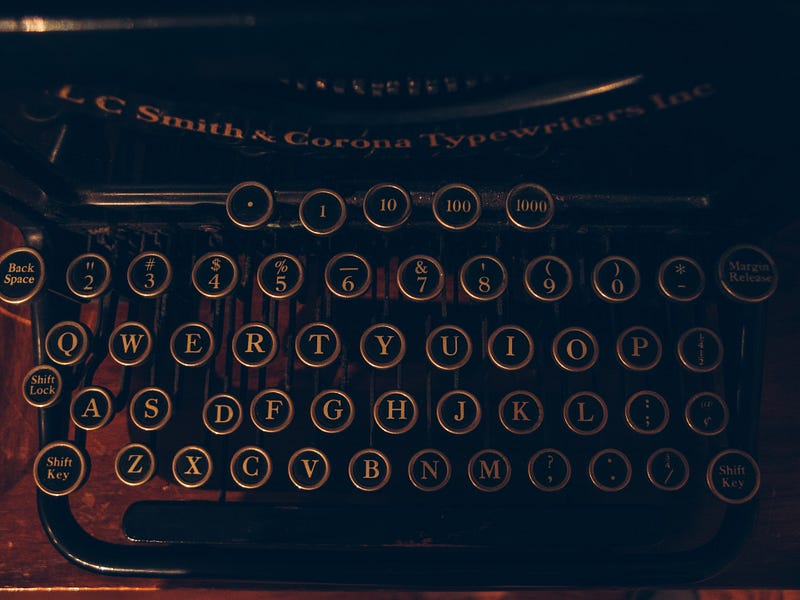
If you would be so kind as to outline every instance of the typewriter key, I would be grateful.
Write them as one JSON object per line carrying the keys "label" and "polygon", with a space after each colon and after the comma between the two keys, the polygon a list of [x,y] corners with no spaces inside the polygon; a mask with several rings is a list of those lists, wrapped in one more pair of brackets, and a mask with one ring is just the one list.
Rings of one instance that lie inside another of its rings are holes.
{"label": "typewriter key", "polygon": [[441,397],[436,406],[436,416],[441,427],[450,433],[460,435],[473,431],[479,424],[482,414],[480,403],[472,393],[460,390],[452,390]]}
{"label": "typewriter key", "polygon": [[760,248],[749,245],[740,245],[729,249],[721,257],[718,266],[718,280],[723,290],[733,299],[747,303],[755,303],[763,301],[772,296],[777,287],[778,277],[776,266],[770,255]]}
{"label": "typewriter key", "polygon": [[174,479],[182,486],[188,488],[194,488],[201,487],[210,479],[213,472],[213,461],[208,451],[201,447],[197,446],[186,446],[178,451],[174,456],[172,463],[172,471]]}
{"label": "typewriter key", "polygon": [[49,444],[40,450],[35,459],[33,467],[33,474],[36,485],[43,492],[51,496],[65,496],[77,490],[85,481],[89,468],[88,461],[83,452],[75,445],[66,441],[57,441]]}
{"label": "typewriter key", "polygon": [[495,299],[502,295],[507,286],[508,280],[507,272],[504,266],[497,258],[487,255],[480,255],[471,258],[460,268],[459,279],[462,288],[468,296],[479,301],[487,301]]}
{"label": "typewriter key", "polygon": [[627,401],[624,410],[626,421],[633,431],[643,434],[655,434],[660,432],[666,427],[669,417],[669,410],[666,400],[659,394],[649,390],[635,392]]}
{"label": "typewriter key", "polygon": [[0,301],[12,304],[24,303],[34,297],[41,289],[45,280],[45,267],[43,258],[35,249],[24,247],[10,249],[0,257]]}
{"label": "typewriter key", "polygon": [[510,393],[503,397],[498,407],[498,415],[503,427],[512,433],[521,435],[531,433],[539,428],[543,420],[543,406],[540,400],[532,393],[527,391],[517,390]]}
{"label": "typewriter key", "polygon": [[233,481],[240,487],[246,489],[255,489],[264,485],[270,477],[272,472],[272,464],[269,455],[261,448],[254,446],[247,446],[241,448],[235,452],[230,461],[230,471]]}
{"label": "typewriter key", "polygon": [[288,469],[289,478],[296,487],[302,490],[313,490],[318,489],[324,485],[330,476],[330,464],[325,454],[314,448],[307,447],[299,450],[294,453],[289,460]]}
{"label": "typewriter key", "polygon": [[172,276],[172,269],[169,260],[163,254],[156,252],[144,252],[135,257],[130,264],[127,271],[127,278],[129,285],[133,292],[142,297],[156,297],[165,291],[171,282]]}
{"label": "typewriter key", "polygon": [[660,339],[655,332],[648,328],[639,326],[635,326],[627,329],[619,335],[616,344],[616,352],[619,360],[627,368],[634,371],[645,371],[654,368],[660,360],[662,355],[662,347]]}
{"label": "typewriter key", "polygon": [[605,449],[594,455],[589,464],[589,471],[590,479],[598,489],[607,492],[617,492],[625,488],[630,482],[632,471],[630,460],[624,453],[616,449]]}
{"label": "typewriter key", "polygon": [[703,392],[693,396],[687,403],[684,414],[687,423],[692,430],[702,435],[711,436],[721,433],[727,426],[729,419],[729,411],[726,403],[719,395],[709,392]]}
{"label": "typewriter key", "polygon": [[329,389],[321,392],[314,397],[310,409],[310,414],[313,424],[321,431],[327,433],[339,433],[348,428],[353,422],[355,414],[354,404],[349,396],[340,390]]}
{"label": "typewriter key", "polygon": [[571,270],[567,263],[560,258],[552,255],[537,257],[527,265],[524,276],[524,281],[526,289],[530,295],[539,300],[547,302],[553,302],[561,299],[569,293],[573,283],[573,278]]}
{"label": "typewriter key", "polygon": [[380,369],[387,369],[395,366],[403,360],[406,350],[406,342],[403,333],[395,326],[384,323],[379,323],[369,327],[362,335],[360,341],[360,349],[362,357],[370,366]]}
{"label": "typewriter key", "polygon": [[468,477],[473,486],[481,491],[488,492],[498,491],[507,485],[511,476],[511,464],[507,457],[497,450],[491,449],[486,449],[478,452],[471,457],[468,466]]}
{"label": "typewriter key", "polygon": [[517,370],[526,367],[530,362],[534,353],[534,346],[533,339],[527,331],[517,325],[506,325],[498,328],[489,337],[487,346],[490,359],[496,366],[504,370]]}
{"label": "typewriter key", "polygon": [[597,341],[593,334],[585,329],[577,327],[571,327],[560,332],[554,339],[552,346],[552,354],[555,361],[561,368],[571,372],[581,372],[589,369],[596,363],[598,356],[598,348]]}
{"label": "typewriter key", "polygon": [[757,493],[760,486],[760,470],[755,460],[748,453],[734,449],[729,449],[719,453],[711,460],[706,473],[706,481],[713,494],[726,503],[735,504],[742,504],[752,499]]}
{"label": "typewriter key", "polygon": [[546,226],[552,219],[555,207],[551,194],[542,186],[531,183],[523,183],[513,188],[507,196],[505,205],[506,213],[510,222],[517,228],[528,231],[538,230]]}
{"label": "typewriter key", "polygon": [[351,481],[355,487],[363,491],[370,492],[378,491],[388,483],[391,475],[391,466],[389,461],[385,454],[375,449],[368,448],[357,452],[351,459],[348,465],[348,473]]}
{"label": "typewriter key", "polygon": [[595,292],[601,298],[609,302],[624,302],[634,297],[640,288],[640,277],[638,269],[632,261],[622,256],[610,256],[603,259],[595,266],[592,276],[592,281]]}
{"label": "typewriter key", "polygon": [[232,339],[232,351],[237,361],[244,366],[254,368],[262,367],[270,362],[277,353],[278,345],[277,337],[271,328],[262,323],[255,322],[244,325],[237,330]]}
{"label": "typewriter key", "polygon": [[456,370],[464,366],[470,359],[472,352],[472,345],[468,334],[462,328],[452,325],[443,325],[433,330],[428,336],[426,342],[426,354],[433,365],[442,370]]}
{"label": "typewriter key", "polygon": [[151,479],[155,472],[156,464],[156,459],[151,449],[144,445],[136,443],[132,443],[122,448],[116,456],[115,463],[115,471],[118,478],[122,483],[131,486],[137,486],[145,484]]}
{"label": "typewriter key", "polygon": [[273,195],[269,189],[261,183],[251,181],[238,184],[230,191],[226,199],[226,209],[228,216],[234,224],[243,229],[253,229],[259,227],[268,221],[272,214],[274,207]]}
{"label": "typewriter key", "polygon": [[129,410],[130,420],[140,429],[146,431],[155,431],[164,427],[171,417],[173,409],[170,396],[162,389],[155,387],[148,387],[137,392],[130,401]]}
{"label": "typewriter key", "polygon": [[63,321],[53,326],[48,332],[45,339],[45,350],[47,355],[53,363],[64,366],[74,365],[82,361],[88,351],[90,336],[87,326],[74,321]]}
{"label": "typewriter key", "polygon": [[93,253],[87,253],[79,256],[72,261],[67,268],[66,277],[67,286],[74,295],[80,298],[89,299],[97,297],[103,294],[109,286],[111,279],[111,269],[109,263],[103,256]]}
{"label": "typewriter key", "polygon": [[299,205],[299,217],[302,224],[311,234],[322,236],[331,234],[341,228],[347,218],[347,211],[345,202],[341,196],[335,192],[325,189],[315,189],[304,196]]}
{"label": "typewriter key", "polygon": [[225,253],[217,252],[210,252],[200,257],[193,266],[191,277],[195,289],[203,296],[214,299],[224,297],[234,290],[239,280],[239,268],[234,259]]}
{"label": "typewriter key", "polygon": [[229,394],[218,394],[208,399],[203,406],[202,413],[203,423],[208,430],[217,435],[227,435],[236,431],[241,424],[243,419],[243,413],[241,404],[235,397]]}
{"label": "typewriter key", "polygon": [[251,402],[250,411],[251,420],[258,429],[267,433],[276,433],[283,430],[291,423],[294,413],[293,402],[286,392],[278,389],[267,389],[256,395]]}
{"label": "typewriter key", "polygon": [[78,428],[88,431],[100,429],[109,423],[114,414],[113,403],[110,392],[102,387],[89,387],[79,390],[73,398],[70,407],[70,417]]}
{"label": "typewriter key", "polygon": [[699,264],[691,258],[683,256],[668,258],[661,264],[658,274],[658,287],[660,292],[669,299],[681,302],[688,302],[697,298],[702,294],[705,284],[705,275]]}
{"label": "typewriter key", "polygon": [[188,367],[196,367],[204,365],[211,357],[214,351],[214,339],[210,328],[203,324],[194,322],[181,325],[172,335],[170,341],[170,350],[173,357],[178,364]]}
{"label": "typewriter key", "polygon": [[594,435],[603,429],[607,423],[608,413],[605,401],[598,395],[592,392],[584,391],[572,395],[565,403],[563,407],[563,419],[571,430],[580,435]]}
{"label": "typewriter key", "polygon": [[676,491],[685,486],[689,477],[689,463],[682,453],[672,448],[662,448],[652,453],[647,462],[646,469],[648,478],[656,488],[666,491]]}
{"label": "typewriter key", "polygon": [[448,230],[463,230],[469,228],[477,222],[481,213],[481,199],[475,190],[468,186],[456,183],[448,185],[438,190],[433,198],[432,205],[434,217],[438,223]]}
{"label": "typewriter key", "polygon": [[399,186],[387,183],[383,183],[374,186],[366,193],[363,203],[363,209],[365,217],[369,223],[379,230],[388,231],[398,228],[408,220],[412,206],[411,200],[407,192]]}
{"label": "typewriter key", "polygon": [[23,397],[28,403],[37,408],[45,408],[56,403],[60,397],[62,389],[62,378],[58,370],[51,366],[47,365],[40,365],[34,367],[27,372],[23,378],[22,385],[22,391]]}
{"label": "typewriter key", "polygon": [[444,271],[440,263],[432,257],[424,255],[414,255],[404,260],[398,267],[397,276],[398,287],[403,295],[414,301],[426,301],[436,298],[442,291],[445,281]]}
{"label": "typewriter key", "polygon": [[721,364],[724,355],[722,343],[717,334],[707,328],[697,327],[687,331],[680,337],[677,347],[678,356],[683,365],[688,369],[695,372],[702,373],[713,371]]}
{"label": "typewriter key", "polygon": [[328,261],[325,271],[325,283],[331,293],[338,297],[348,299],[357,297],[365,293],[370,287],[372,280],[372,271],[368,261],[358,254],[345,252],[336,255]]}
{"label": "typewriter key", "polygon": [[553,492],[563,489],[567,484],[571,476],[571,468],[570,461],[561,451],[551,448],[546,448],[533,455],[528,463],[528,474],[531,481],[538,489],[547,492]]}
{"label": "typewriter key", "polygon": [[313,367],[323,367],[331,364],[337,359],[341,350],[341,344],[339,336],[335,329],[326,323],[318,322],[305,325],[297,334],[295,341],[295,350],[298,357],[304,364]]}
{"label": "typewriter key", "polygon": [[151,353],[152,347],[152,336],[149,330],[141,323],[129,321],[121,324],[115,328],[109,336],[108,347],[109,354],[114,361],[123,366],[134,366],[143,363]]}
{"label": "typewriter key", "polygon": [[399,390],[392,390],[384,393],[375,401],[373,408],[373,417],[377,425],[385,432],[392,435],[406,433],[416,424],[418,417],[417,403],[409,393]]}
{"label": "typewriter key", "polygon": [[257,282],[259,287],[264,294],[275,299],[285,299],[294,296],[300,289],[304,280],[304,271],[302,263],[293,255],[285,253],[276,253],[266,257],[260,264],[257,273]]}
{"label": "typewriter key", "polygon": [[445,487],[451,478],[452,472],[450,461],[441,451],[434,449],[424,449],[413,455],[409,462],[408,469],[408,475],[411,482],[417,489],[427,492],[437,491]]}

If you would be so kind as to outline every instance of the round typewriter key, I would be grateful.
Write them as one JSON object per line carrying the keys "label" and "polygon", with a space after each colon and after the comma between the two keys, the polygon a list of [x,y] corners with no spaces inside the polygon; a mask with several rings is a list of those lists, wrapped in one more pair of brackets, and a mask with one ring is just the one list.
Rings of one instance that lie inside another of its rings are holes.
{"label": "round typewriter key", "polygon": [[539,428],[543,420],[543,406],[540,400],[533,393],[526,391],[518,390],[509,393],[502,399],[498,407],[498,415],[503,427],[512,433],[521,435],[531,433]]}
{"label": "round typewriter key", "polygon": [[213,472],[213,461],[208,451],[201,447],[197,446],[186,446],[178,451],[174,456],[172,463],[172,472],[175,479],[181,486],[188,488],[194,488],[201,487],[210,479]]}
{"label": "round typewriter key", "polygon": [[685,419],[690,428],[697,433],[707,436],[717,435],[726,429],[729,419],[729,410],[724,400],[716,394],[709,392],[703,392],[693,396],[688,402],[685,409]]}
{"label": "round typewriter key", "polygon": [[680,302],[688,302],[697,298],[702,294],[705,284],[705,275],[699,264],[691,258],[683,256],[668,258],[661,264],[658,274],[658,287],[661,293],[668,298]]}
{"label": "round typewriter key", "polygon": [[748,453],[735,449],[730,449],[721,452],[712,459],[707,469],[706,478],[707,483],[713,494],[726,503],[735,504],[742,504],[752,499],[757,493],[760,486],[760,470],[755,460]]}
{"label": "round typewriter key", "polygon": [[440,263],[432,257],[424,255],[414,255],[404,260],[398,267],[397,276],[398,286],[402,294],[411,300],[418,301],[424,301],[431,300],[439,296],[444,287],[445,279],[444,271]]}
{"label": "round typewriter key", "polygon": [[294,296],[300,289],[304,280],[304,271],[302,263],[295,256],[285,253],[276,253],[265,257],[258,268],[257,281],[259,287],[264,294],[275,299],[285,299]]}
{"label": "round typewriter key", "polygon": [[416,488],[422,491],[431,492],[440,490],[449,483],[452,473],[450,461],[441,451],[434,449],[424,449],[413,455],[409,462],[408,469],[409,479]]}
{"label": "round typewriter key", "polygon": [[114,361],[123,366],[134,366],[143,363],[151,353],[152,347],[152,336],[149,330],[141,323],[129,321],[121,324],[114,329],[109,337],[108,346],[109,354]]}
{"label": "round typewriter key", "polygon": [[156,459],[151,449],[146,446],[141,444],[133,443],[122,448],[118,453],[115,460],[115,471],[118,478],[122,483],[131,486],[138,486],[146,483],[154,476],[156,465]]}
{"label": "round typewriter key", "polygon": [[70,407],[70,417],[78,428],[88,431],[100,429],[109,423],[114,414],[113,403],[110,392],[102,387],[89,387],[79,390],[73,398]]}
{"label": "round typewriter key", "polygon": [[310,233],[317,235],[329,235],[341,228],[345,221],[347,216],[346,204],[341,196],[335,192],[325,189],[315,189],[304,196],[299,205],[299,217],[302,224]]}
{"label": "round typewriter key", "polygon": [[373,408],[373,418],[380,429],[389,434],[401,434],[410,430],[416,424],[418,417],[417,403],[411,395],[401,390],[392,390],[384,393],[375,401]]}
{"label": "round typewriter key", "polygon": [[162,389],[155,387],[148,387],[137,392],[130,401],[129,414],[132,422],[140,429],[146,431],[155,431],[164,427],[171,417],[173,409],[170,396]]}
{"label": "round typewriter key", "polygon": [[340,298],[355,298],[365,293],[369,288],[372,282],[372,270],[368,262],[358,254],[350,253],[340,253],[329,260],[325,272],[325,283],[331,293]]}
{"label": "round typewriter key", "polygon": [[360,341],[360,349],[362,357],[370,366],[380,369],[387,369],[395,366],[403,360],[406,350],[406,342],[403,333],[395,326],[385,323],[379,323],[369,327],[362,335]]}
{"label": "round typewriter key", "polygon": [[676,491],[685,486],[689,477],[689,463],[682,453],[672,448],[662,448],[652,453],[647,462],[646,469],[648,478],[656,488],[666,491]]}
{"label": "round typewriter key", "polygon": [[294,453],[289,460],[288,471],[289,476],[293,484],[298,488],[302,490],[314,490],[323,486],[330,476],[330,464],[327,457],[320,451],[314,448],[307,447],[299,450]]}
{"label": "round typewriter key", "polygon": [[475,190],[468,186],[456,183],[445,186],[437,191],[432,202],[433,213],[436,221],[446,229],[451,230],[463,230],[468,228],[478,221],[481,213],[481,199]]}
{"label": "round typewriter key", "polygon": [[286,428],[292,420],[294,413],[293,403],[287,393],[278,389],[267,389],[256,395],[251,402],[250,411],[251,420],[258,429],[267,433],[276,433]]}
{"label": "round typewriter key", "polygon": [[254,446],[247,446],[241,448],[235,452],[230,461],[230,469],[231,477],[238,486],[245,489],[255,489],[264,485],[268,480],[272,472],[272,464],[269,455],[261,448]]}
{"label": "round typewriter key", "polygon": [[555,208],[554,200],[549,192],[542,186],[530,183],[523,183],[513,188],[507,196],[505,205],[506,213],[510,222],[517,228],[528,231],[538,230],[546,226],[552,219]]}
{"label": "round typewriter key", "polygon": [[144,252],[135,257],[130,264],[127,271],[127,278],[129,285],[133,292],[142,297],[156,297],[165,291],[171,282],[172,278],[172,269],[169,260],[163,254],[156,252]]}
{"label": "round typewriter key", "polygon": [[65,496],[75,491],[84,483],[89,468],[87,459],[82,451],[72,443],[65,441],[57,441],[49,444],[40,450],[35,459],[33,467],[34,480],[38,488],[43,492],[51,496]]}
{"label": "round typewriter key", "polygon": [[97,297],[103,294],[109,286],[111,279],[111,269],[108,261],[103,256],[93,253],[87,253],[79,256],[72,261],[67,268],[66,277],[67,286],[74,295],[81,298],[89,299]]}
{"label": "round typewriter key", "polygon": [[373,186],[365,195],[363,205],[364,214],[369,223],[379,230],[389,231],[398,228],[407,221],[410,215],[412,206],[411,200],[407,192],[402,187],[392,184],[384,183]]}
{"label": "round typewriter key", "polygon": [[763,249],[750,245],[740,245],[729,249],[721,257],[718,266],[718,280],[723,290],[731,297],[739,301],[749,303],[755,303],[763,301],[770,297],[777,288],[778,276],[775,264],[771,257]]}
{"label": "round typewriter key", "polygon": [[526,367],[530,362],[534,353],[534,346],[533,339],[527,331],[517,325],[506,325],[500,327],[493,332],[488,339],[488,353],[491,360],[496,366],[504,370],[517,370]]}
{"label": "round typewriter key", "polygon": [[497,258],[487,255],[480,255],[471,258],[460,268],[459,279],[462,288],[468,296],[479,301],[486,301],[496,299],[505,291],[508,281],[507,271],[504,266]]}
{"label": "round typewriter key", "polygon": [[173,358],[181,365],[189,367],[196,367],[204,365],[211,357],[214,351],[214,339],[210,328],[201,323],[192,322],[181,325],[172,335],[170,341],[170,348]]}
{"label": "round typewriter key", "polygon": [[338,358],[341,348],[341,342],[338,334],[330,325],[320,322],[307,324],[299,331],[295,339],[295,350],[299,359],[305,364],[312,367],[323,367],[331,364]]}
{"label": "round typewriter key", "polygon": [[271,191],[261,183],[251,181],[238,184],[230,191],[226,199],[226,209],[228,216],[234,224],[243,229],[253,229],[259,227],[268,221],[272,214],[274,207],[274,200]]}
{"label": "round typewriter key", "polygon": [[589,369],[596,363],[598,356],[598,348],[597,341],[593,334],[585,329],[577,327],[571,327],[560,332],[554,339],[552,346],[552,354],[555,361],[561,368],[571,372],[581,372]]}
{"label": "round typewriter key", "polygon": [[632,261],[622,256],[610,256],[601,260],[595,267],[592,274],[592,282],[596,294],[603,299],[610,302],[624,302],[634,297],[640,288],[640,277],[638,269]]}
{"label": "round typewriter key", "polygon": [[436,416],[441,427],[450,433],[460,435],[468,433],[474,430],[480,422],[482,411],[479,401],[472,393],[459,390],[454,390],[442,395],[436,406]]}
{"label": "round typewriter key", "polygon": [[619,335],[616,344],[616,352],[621,363],[630,370],[637,371],[645,371],[654,368],[660,360],[662,355],[662,347],[660,339],[655,332],[648,328],[639,326],[635,326],[627,329]]}
{"label": "round typewriter key", "polygon": [[627,401],[624,410],[626,421],[633,431],[643,434],[655,434],[660,432],[666,427],[669,417],[669,409],[664,397],[653,391],[645,390],[634,393]]}
{"label": "round typewriter key", "polygon": [[687,369],[700,373],[706,373],[714,370],[721,364],[724,352],[721,340],[714,332],[706,328],[698,327],[686,331],[679,339],[677,349],[679,359]]}
{"label": "round typewriter key", "polygon": [[443,325],[433,330],[428,336],[426,342],[426,354],[433,365],[442,370],[456,370],[464,366],[470,359],[472,352],[472,345],[468,334],[462,328],[452,325]]}
{"label": "round typewriter key", "polygon": [[64,366],[74,365],[82,361],[88,352],[89,342],[89,331],[83,324],[72,321],[63,321],[53,326],[48,332],[45,339],[45,351],[50,360],[56,364]]}
{"label": "round typewriter key", "polygon": [[533,455],[528,463],[528,474],[531,481],[538,489],[547,492],[559,491],[567,485],[571,476],[571,465],[567,458],[561,451],[551,448],[546,448]]}
{"label": "round typewriter key", "polygon": [[217,252],[210,252],[200,257],[194,264],[191,276],[194,287],[200,294],[208,298],[221,298],[231,293],[235,288],[239,280],[239,268],[234,259],[225,253]]}
{"label": "round typewriter key", "polygon": [[511,464],[507,457],[499,451],[492,449],[486,449],[478,452],[471,457],[468,466],[468,477],[473,486],[481,491],[488,492],[499,491],[507,485],[511,476]]}
{"label": "round typewriter key", "polygon": [[355,487],[362,491],[371,492],[377,491],[384,487],[389,481],[391,474],[391,466],[389,461],[385,454],[375,449],[370,448],[359,451],[352,457],[348,465],[348,473],[351,481]]}
{"label": "round typewriter key", "polygon": [[571,430],[580,435],[594,435],[605,427],[608,417],[608,411],[604,400],[598,395],[592,392],[583,391],[572,395],[565,403],[563,407],[563,417],[566,424]]}
{"label": "round typewriter key", "polygon": [[539,257],[529,262],[526,268],[524,276],[525,287],[529,294],[538,300],[548,302],[553,302],[561,299],[567,295],[571,289],[573,281],[571,269],[561,258],[550,255]]}
{"label": "round typewriter key", "polygon": [[627,456],[619,450],[613,449],[605,449],[594,455],[589,464],[589,471],[590,479],[598,489],[607,492],[617,492],[625,488],[630,481],[632,472],[631,464]]}
{"label": "round typewriter key", "polygon": [[62,389],[62,378],[58,370],[51,366],[47,365],[40,365],[34,367],[27,372],[23,378],[22,385],[22,393],[24,398],[28,403],[37,408],[45,408],[54,405],[59,399]]}
{"label": "round typewriter key", "polygon": [[277,337],[271,328],[262,323],[254,322],[243,325],[237,330],[232,341],[232,349],[234,356],[239,363],[246,367],[255,368],[261,367],[269,363],[277,353],[278,345]]}
{"label": "round typewriter key", "polygon": [[9,250],[0,257],[0,301],[12,304],[24,303],[34,297],[42,288],[45,278],[45,269],[43,257],[34,248],[20,247]]}
{"label": "round typewriter key", "polygon": [[243,419],[243,414],[242,407],[238,399],[228,394],[218,394],[208,399],[203,406],[202,414],[203,422],[206,428],[213,433],[219,435],[227,435],[236,431],[241,424]]}
{"label": "round typewriter key", "polygon": [[354,419],[355,413],[354,405],[350,397],[342,391],[330,389],[321,392],[315,396],[311,404],[310,413],[312,421],[319,430],[326,433],[338,433],[343,431],[351,425]]}

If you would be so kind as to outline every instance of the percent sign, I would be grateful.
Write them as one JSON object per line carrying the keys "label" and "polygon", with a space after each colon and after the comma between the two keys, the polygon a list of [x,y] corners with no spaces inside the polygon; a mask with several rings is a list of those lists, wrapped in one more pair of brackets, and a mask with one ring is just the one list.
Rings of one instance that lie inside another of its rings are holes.
{"label": "percent sign", "polygon": [[286,263],[286,259],[284,258],[276,261],[275,261],[274,265],[277,270],[278,273],[285,273],[288,271],[288,267]]}

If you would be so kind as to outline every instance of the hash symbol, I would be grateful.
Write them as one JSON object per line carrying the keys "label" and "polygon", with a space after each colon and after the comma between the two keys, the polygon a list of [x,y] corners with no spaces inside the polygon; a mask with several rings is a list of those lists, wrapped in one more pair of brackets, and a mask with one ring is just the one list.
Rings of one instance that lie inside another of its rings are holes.
{"label": "hash symbol", "polygon": [[686,272],[686,267],[683,263],[679,263],[675,265],[675,272],[679,275],[684,275]]}
{"label": "hash symbol", "polygon": [[151,257],[145,263],[146,271],[151,271],[155,264],[155,259]]}

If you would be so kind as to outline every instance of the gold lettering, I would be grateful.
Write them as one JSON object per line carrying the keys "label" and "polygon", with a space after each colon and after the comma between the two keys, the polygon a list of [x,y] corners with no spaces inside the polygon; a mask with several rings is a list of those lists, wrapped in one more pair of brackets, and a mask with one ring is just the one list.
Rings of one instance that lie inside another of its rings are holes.
{"label": "gold lettering", "polygon": [[[444,355],[451,357],[456,355],[458,351],[458,343],[459,337],[454,335],[454,336],[441,335],[440,337],[442,341],[442,351]],[[448,352],[448,340],[452,337],[454,339],[452,352]]]}
{"label": "gold lettering", "polygon": [[512,403],[513,410],[513,414],[512,421],[530,421],[530,419],[526,413],[524,408],[530,403],[527,401],[523,401],[514,400]]}
{"label": "gold lettering", "polygon": [[303,464],[305,472],[307,477],[311,478],[317,465],[320,461],[317,459],[309,460],[311,459],[301,459],[301,463]]}
{"label": "gold lettering", "polygon": [[284,136],[284,140],[287,144],[295,146],[299,145],[302,146],[308,146],[308,134],[304,132],[290,131],[292,132],[287,132]]}
{"label": "gold lettering", "polygon": [[185,353],[190,354],[198,353],[202,352],[202,347],[198,348],[197,346],[201,337],[199,333],[185,333],[186,340],[186,344]]}
{"label": "gold lettering", "polygon": [[151,123],[157,123],[160,119],[160,111],[157,107],[146,105],[140,105],[137,112],[136,119],[139,120]]}
{"label": "gold lettering", "polygon": [[284,404],[283,400],[279,399],[270,399],[266,401],[267,407],[267,413],[266,420],[274,420],[276,415],[278,414]]}
{"label": "gold lettering", "polygon": [[459,400],[458,403],[459,408],[459,412],[453,417],[456,422],[462,422],[465,418],[465,406],[466,400]]}
{"label": "gold lettering", "polygon": [[323,333],[313,333],[309,335],[310,339],[316,342],[314,354],[319,355],[324,354],[322,346],[323,340],[328,341],[330,340],[330,335]]}
{"label": "gold lettering", "polygon": [[[391,398],[387,400],[387,420],[393,420],[398,417],[401,420],[406,420],[406,405],[408,401],[405,399],[401,399],[397,400]],[[399,417],[394,416],[395,412],[399,412]],[[400,406],[398,407],[395,406],[396,401]]]}
{"label": "gold lettering", "polygon": [[100,418],[101,416],[99,409],[96,402],[96,398],[91,398],[85,408],[81,416],[83,419],[91,414],[91,418]]}
{"label": "gold lettering", "polygon": [[380,477],[380,472],[378,468],[379,464],[377,460],[373,459],[365,459],[364,462],[365,470],[363,478],[368,479],[374,479]]}
{"label": "gold lettering", "polygon": [[[103,111],[112,114],[122,114],[122,109],[126,104],[125,100],[115,96],[99,96],[95,99],[95,103],[98,108]],[[115,107],[111,104],[117,105]]]}
{"label": "gold lettering", "polygon": [[506,356],[510,357],[514,357],[515,355],[514,351],[513,350],[513,341],[515,337],[514,335],[507,335],[507,347]]}
{"label": "gold lettering", "polygon": [[[70,331],[68,331],[63,333],[58,337],[57,342],[57,346],[65,356],[70,357],[77,347],[79,343],[77,335]],[[69,339],[67,338],[71,339],[71,345],[67,348],[65,344],[65,339]]]}
{"label": "gold lettering", "polygon": [[152,419],[157,418],[160,412],[157,405],[158,399],[154,397],[146,398],[144,405],[145,409],[145,413],[144,417],[148,419]]}
{"label": "gold lettering", "polygon": [[[582,340],[578,338],[573,338],[567,343],[566,348],[567,353],[570,358],[574,360],[582,360],[587,356],[588,352],[588,347],[586,343]],[[580,352],[579,354],[575,352],[575,345],[579,346]]]}
{"label": "gold lettering", "polygon": [[640,351],[645,349],[649,346],[649,342],[646,338],[635,336],[632,339],[633,351],[632,356],[636,357],[640,357]]}
{"label": "gold lettering", "polygon": [[75,97],[71,95],[72,89],[72,85],[65,85],[58,90],[57,95],[60,98],[67,101],[80,105],[85,103],[85,98],[79,97]]}
{"label": "gold lettering", "polygon": [[[323,405],[323,413],[326,418],[330,420],[336,420],[340,419],[344,411],[342,407],[342,402],[341,398],[333,398],[326,401]],[[334,404],[339,408],[336,408],[332,411],[329,410],[329,407]]]}
{"label": "gold lettering", "polygon": [[263,343],[264,337],[262,334],[255,332],[246,332],[247,342],[247,347],[245,351],[248,354],[256,351],[263,354],[265,352],[261,344]]}
{"label": "gold lettering", "polygon": [[248,464],[253,460],[257,463],[259,462],[258,456],[254,455],[250,455],[245,458],[242,462],[241,466],[243,473],[250,477],[253,477],[259,474],[256,466],[256,469],[252,471],[249,470]]}
{"label": "gold lettering", "polygon": [[[234,416],[234,411],[229,405],[221,404],[216,404],[215,406],[216,410],[215,423],[220,424],[228,423],[233,420]],[[224,409],[226,415],[224,419],[222,413]]]}
{"label": "gold lettering", "polygon": [[586,418],[585,411],[585,402],[578,402],[579,413],[578,420],[580,422],[586,423],[590,423],[594,421],[595,416],[593,414],[590,418]]}
{"label": "gold lettering", "polygon": [[137,474],[142,472],[143,470],[140,464],[145,455],[142,454],[133,454],[128,457],[129,465],[126,473],[133,474]]}
{"label": "gold lettering", "polygon": [[498,459],[493,460],[490,467],[484,459],[481,459],[479,462],[480,466],[478,479],[484,479],[488,478],[496,480],[500,478],[499,468],[500,460]]}
{"label": "gold lettering", "polygon": [[120,336],[122,340],[123,347],[123,351],[126,353],[131,352],[136,353],[141,342],[141,340],[146,336],[143,334],[129,334],[121,333]]}
{"label": "gold lettering", "polygon": [[438,480],[438,466],[440,461],[438,459],[433,461],[433,464],[426,460],[421,460],[422,470],[420,479],[424,480],[428,478],[427,475],[430,474],[434,480]]}
{"label": "gold lettering", "polygon": [[380,355],[384,356],[388,355],[388,346],[389,344],[395,336],[391,335],[387,336],[375,335],[375,339],[376,338],[381,348]]}
{"label": "gold lettering", "polygon": [[184,475],[201,475],[202,473],[198,467],[198,462],[204,457],[201,455],[187,455],[186,458],[189,464],[189,468],[184,472]]}

